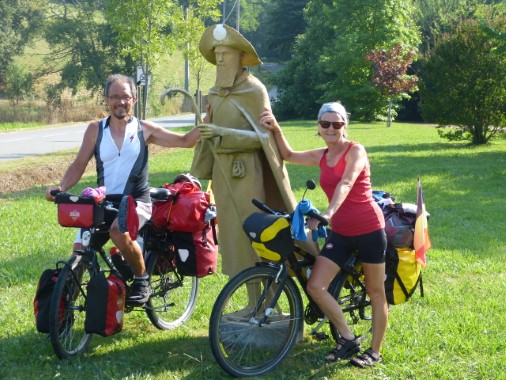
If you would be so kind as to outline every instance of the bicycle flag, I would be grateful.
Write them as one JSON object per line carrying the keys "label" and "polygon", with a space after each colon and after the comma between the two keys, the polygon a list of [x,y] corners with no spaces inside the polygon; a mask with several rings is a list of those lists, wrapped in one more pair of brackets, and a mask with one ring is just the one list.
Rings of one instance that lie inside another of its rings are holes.
{"label": "bicycle flag", "polygon": [[415,251],[415,257],[417,261],[424,267],[426,266],[426,252],[432,247],[431,242],[429,237],[428,228],[427,216],[424,203],[422,189],[422,185],[419,177],[418,179],[417,204],[417,209],[415,226],[414,233],[414,241],[413,243]]}

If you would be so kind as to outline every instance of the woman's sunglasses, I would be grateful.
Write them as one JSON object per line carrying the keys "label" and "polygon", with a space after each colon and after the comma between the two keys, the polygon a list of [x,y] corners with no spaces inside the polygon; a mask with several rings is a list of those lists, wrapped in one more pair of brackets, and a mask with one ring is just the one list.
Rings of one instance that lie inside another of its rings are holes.
{"label": "woman's sunglasses", "polygon": [[331,124],[333,129],[338,130],[342,128],[345,124],[344,122],[336,122],[324,121],[320,120],[319,122],[320,126],[324,129],[328,129],[331,126]]}

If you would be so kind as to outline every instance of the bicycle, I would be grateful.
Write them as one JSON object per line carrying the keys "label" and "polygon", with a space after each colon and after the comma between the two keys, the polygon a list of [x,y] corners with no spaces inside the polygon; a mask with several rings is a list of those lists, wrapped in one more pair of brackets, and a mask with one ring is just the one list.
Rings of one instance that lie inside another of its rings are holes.
{"label": "bicycle", "polygon": [[[113,273],[125,283],[128,295],[129,280],[125,279],[120,270],[114,265],[110,255],[105,252],[103,247],[109,238],[108,232],[111,224],[118,214],[117,206],[122,195],[107,195],[103,206],[104,221],[98,225],[83,230],[83,249],[74,252],[68,261],[59,261],[56,265],[62,267],[53,291],[50,309],[49,335],[54,352],[59,359],[66,359],[83,353],[87,349],[93,334],[85,332],[85,320],[88,300],[87,293],[87,283],[101,271]],[[139,231],[143,244],[143,256],[153,292],[146,304],[141,306],[125,305],[125,314],[134,310],[144,310],[152,324],[160,330],[169,330],[178,327],[189,319],[194,310],[198,294],[198,277],[186,277],[179,274],[175,258],[176,253],[173,246],[170,231],[157,229],[150,220]],[[168,189],[160,188],[150,188],[151,199],[160,202],[168,201],[172,195]],[[52,196],[57,196],[58,191],[51,191]]]}
{"label": "bicycle", "polygon": [[[289,353],[303,330],[303,319],[309,326],[319,322],[310,334],[319,339],[324,339],[326,334],[318,331],[328,321],[306,291],[308,273],[316,258],[295,244],[290,233],[279,233],[272,241],[271,246],[290,247],[283,253],[283,249],[276,251],[278,259],[270,252],[258,246],[256,250],[263,260],[252,267],[244,270],[232,278],[221,291],[213,307],[210,320],[209,335],[212,353],[220,366],[229,374],[236,377],[259,376],[275,369]],[[370,301],[366,293],[362,265],[354,254],[332,282],[328,290],[341,306],[345,315],[349,315],[354,325],[360,320],[370,320]],[[258,200],[252,199],[253,204],[266,213],[254,213],[248,218],[255,218],[257,226],[270,224],[273,220],[286,219],[289,231],[294,214],[274,210]],[[246,220],[243,226],[248,236],[257,238],[261,232]],[[256,303],[248,309],[248,303],[252,289],[256,289]],[[318,219],[324,226],[328,222],[316,212],[310,211],[307,215]],[[331,336],[337,341],[339,333],[329,321]],[[306,191],[315,189],[315,183],[309,179],[306,184]],[[297,281],[308,300],[304,310],[301,293]]]}

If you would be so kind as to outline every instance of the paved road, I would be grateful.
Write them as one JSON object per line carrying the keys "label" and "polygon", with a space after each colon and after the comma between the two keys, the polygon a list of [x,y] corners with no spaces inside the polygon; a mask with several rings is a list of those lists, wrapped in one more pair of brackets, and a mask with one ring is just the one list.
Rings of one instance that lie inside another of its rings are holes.
{"label": "paved road", "polygon": [[[83,136],[85,130],[87,125],[86,124],[72,126],[42,129],[20,132],[4,133],[0,133],[0,162],[5,161],[12,160],[24,157],[32,156],[70,149],[80,146]],[[185,115],[170,116],[151,119],[166,128],[184,127],[195,123],[195,114],[183,114]]]}

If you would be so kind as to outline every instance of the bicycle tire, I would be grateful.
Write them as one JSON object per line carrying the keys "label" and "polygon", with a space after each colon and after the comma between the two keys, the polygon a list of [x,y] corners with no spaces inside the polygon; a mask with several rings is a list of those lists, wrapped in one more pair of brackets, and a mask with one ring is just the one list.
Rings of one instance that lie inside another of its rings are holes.
{"label": "bicycle tire", "polygon": [[254,315],[254,310],[248,311],[248,285],[251,289],[255,289],[261,298],[270,291],[275,291],[275,283],[279,270],[275,268],[266,266],[256,266],[243,271],[231,279],[221,291],[213,307],[210,320],[209,335],[212,352],[219,365],[229,374],[237,377],[260,376],[274,369],[288,354],[302,331],[303,315],[303,306],[300,292],[292,279],[288,276],[273,312],[264,324],[259,324],[265,314],[262,310],[266,304],[265,299],[257,304],[256,310],[259,310],[259,315]]}
{"label": "bicycle tire", "polygon": [[152,295],[146,305],[146,313],[152,324],[160,330],[169,330],[177,328],[186,322],[191,316],[195,308],[198,296],[198,277],[181,276],[178,272],[174,262],[168,254],[162,254],[157,251],[149,251],[147,257],[147,272],[150,277],[150,281],[153,291]]}
{"label": "bicycle tire", "polygon": [[86,285],[92,276],[92,272],[87,265],[83,264],[81,256],[72,256],[62,268],[54,287],[50,308],[49,321],[49,335],[53,349],[57,357],[62,360],[79,355],[86,350],[93,335],[85,332],[85,325],[87,290]]}
{"label": "bicycle tire", "polygon": [[[370,300],[367,294],[363,278],[363,270],[361,267],[358,275],[358,279],[352,277],[347,273],[339,273],[332,286],[331,294],[335,298],[342,309],[344,314],[349,316],[349,318],[353,324],[357,323],[359,319],[366,320],[370,320],[370,316],[366,316],[366,312],[370,310]],[[340,334],[331,322],[329,322],[332,336],[336,342],[339,338]]]}

